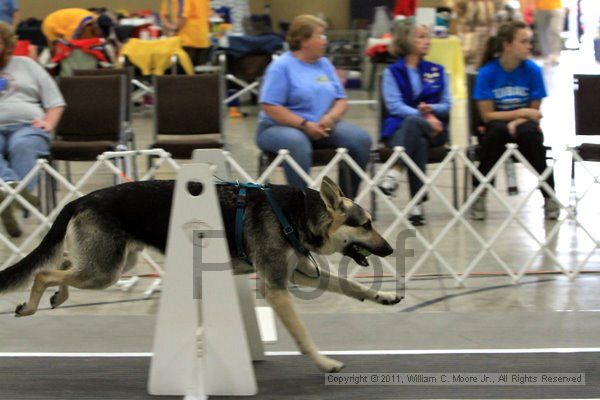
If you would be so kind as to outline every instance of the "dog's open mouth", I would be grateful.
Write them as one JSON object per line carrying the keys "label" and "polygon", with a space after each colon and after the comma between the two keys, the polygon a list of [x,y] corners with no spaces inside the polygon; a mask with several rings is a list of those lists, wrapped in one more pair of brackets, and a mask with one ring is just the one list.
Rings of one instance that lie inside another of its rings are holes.
{"label": "dog's open mouth", "polygon": [[358,264],[365,267],[370,265],[367,258],[372,253],[369,249],[362,245],[358,243],[351,243],[344,248],[343,254],[351,258]]}

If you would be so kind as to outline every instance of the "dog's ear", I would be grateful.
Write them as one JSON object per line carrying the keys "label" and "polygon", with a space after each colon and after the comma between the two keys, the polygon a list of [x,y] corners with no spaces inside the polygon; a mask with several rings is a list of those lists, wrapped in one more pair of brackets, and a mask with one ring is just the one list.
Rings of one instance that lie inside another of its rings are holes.
{"label": "dog's ear", "polygon": [[328,210],[335,211],[337,210],[342,211],[343,209],[343,205],[342,200],[343,194],[338,185],[329,178],[325,176],[321,184],[320,189],[320,195],[326,206]]}
{"label": "dog's ear", "polygon": [[340,197],[346,197],[345,195],[337,184],[336,182],[335,182],[327,176],[326,175],[323,179],[323,182],[327,182],[332,188],[334,190],[338,193]]}

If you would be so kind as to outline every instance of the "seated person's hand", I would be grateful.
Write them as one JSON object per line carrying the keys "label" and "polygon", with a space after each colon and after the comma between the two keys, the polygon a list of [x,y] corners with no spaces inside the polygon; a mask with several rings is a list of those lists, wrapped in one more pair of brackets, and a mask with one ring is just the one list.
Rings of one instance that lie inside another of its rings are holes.
{"label": "seated person's hand", "polygon": [[304,132],[313,140],[318,140],[327,137],[329,134],[320,124],[308,121],[305,125],[304,128]]}
{"label": "seated person's hand", "polygon": [[524,108],[522,109],[521,110],[521,117],[530,120],[537,122],[543,117],[541,112],[539,110],[532,108]]}
{"label": "seated person's hand", "polygon": [[333,127],[335,124],[335,122],[333,118],[327,114],[325,114],[320,120],[318,123],[325,131],[330,131]]}
{"label": "seated person's hand", "polygon": [[431,114],[426,114],[424,117],[431,127],[432,129],[433,136],[435,136],[443,132],[444,128],[442,122],[434,115],[430,113]]}
{"label": "seated person's hand", "polygon": [[426,103],[422,102],[417,106],[418,109],[423,115],[428,114],[433,112],[432,106]]}
{"label": "seated person's hand", "polygon": [[37,120],[33,120],[31,124],[33,127],[41,129],[45,131],[45,132],[49,132],[52,131],[53,127],[47,122],[43,120],[39,120],[35,119]]}

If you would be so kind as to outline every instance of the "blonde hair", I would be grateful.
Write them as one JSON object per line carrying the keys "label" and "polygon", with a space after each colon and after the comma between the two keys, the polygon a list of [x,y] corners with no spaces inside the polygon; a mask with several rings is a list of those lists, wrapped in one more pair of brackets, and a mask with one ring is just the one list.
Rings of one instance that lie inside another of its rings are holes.
{"label": "blonde hair", "polygon": [[403,23],[397,27],[394,38],[392,42],[391,49],[392,54],[397,57],[403,57],[411,53],[414,45],[413,41],[414,39],[414,31],[419,27],[425,28],[429,32],[429,28],[425,24]]}
{"label": "blonde hair", "polygon": [[327,28],[326,22],[319,18],[311,15],[300,15],[293,20],[288,32],[286,39],[289,45],[291,51],[295,51],[300,50],[302,41],[310,38],[314,33],[318,27]]}
{"label": "blonde hair", "polygon": [[4,46],[9,51],[14,49],[17,43],[17,37],[11,25],[4,22],[0,21],[0,41]]}

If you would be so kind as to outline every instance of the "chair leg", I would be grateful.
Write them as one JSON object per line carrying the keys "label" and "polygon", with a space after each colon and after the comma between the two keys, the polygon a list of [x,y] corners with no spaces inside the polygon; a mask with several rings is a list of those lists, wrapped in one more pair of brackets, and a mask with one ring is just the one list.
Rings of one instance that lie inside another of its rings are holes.
{"label": "chair leg", "polygon": [[[259,161],[258,174],[259,178],[264,172],[267,168],[269,164],[269,159],[268,155],[263,152],[259,155]],[[268,183],[268,179],[263,183]]]}
{"label": "chair leg", "polygon": [[455,209],[458,209],[458,189],[457,168],[457,163],[455,157],[452,161],[452,179],[453,201],[453,205]]}
{"label": "chair leg", "polygon": [[[44,173],[46,184],[46,215],[49,215],[52,210],[56,207],[57,203],[57,187],[55,178],[48,173]],[[50,159],[48,161],[51,167],[56,170],[57,169],[54,160]]]}
{"label": "chair leg", "polygon": [[[370,203],[371,215],[374,222],[377,218],[376,197],[375,193],[371,190],[370,193]],[[369,166],[369,175],[371,179],[373,179],[375,175],[376,171],[375,165],[378,160],[378,156],[372,152],[371,154]]]}
{"label": "chair leg", "polygon": [[[136,182],[139,178],[138,161],[138,157],[137,155],[133,155],[131,159],[133,170],[133,178]],[[131,147],[132,150],[137,150],[134,132],[132,130],[130,139]]]}
{"label": "chair leg", "polygon": [[72,178],[70,162],[69,161],[65,161],[65,167],[67,180],[71,183],[73,183]]}
{"label": "chair leg", "polygon": [[574,157],[572,158],[571,181],[569,205],[576,213],[577,205],[577,192],[575,182],[575,159]]}
{"label": "chair leg", "polygon": [[[347,197],[354,188],[352,188],[352,184],[350,171],[350,167],[343,161],[338,164],[338,176],[341,188]],[[356,194],[352,193],[352,197],[354,198]]]}
{"label": "chair leg", "polygon": [[463,195],[462,203],[466,202],[466,201],[468,194],[468,188],[470,187],[471,181],[472,178],[470,173],[469,172],[469,168],[466,166],[464,166],[464,176]]}

